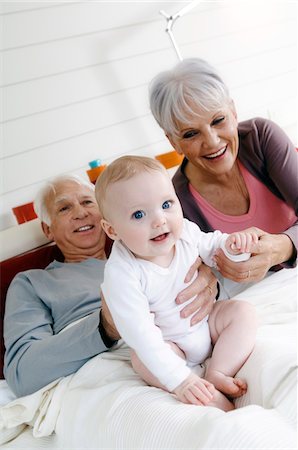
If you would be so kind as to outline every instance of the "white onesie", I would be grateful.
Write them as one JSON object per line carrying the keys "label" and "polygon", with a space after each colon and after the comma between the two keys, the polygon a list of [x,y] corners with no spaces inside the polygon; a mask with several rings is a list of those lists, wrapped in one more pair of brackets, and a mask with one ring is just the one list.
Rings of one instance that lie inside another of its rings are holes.
{"label": "white onesie", "polygon": [[[176,296],[187,286],[183,281],[190,267],[199,255],[208,266],[214,267],[212,257],[216,249],[221,248],[226,252],[224,244],[228,235],[217,231],[205,233],[194,223],[184,219],[182,234],[176,244],[174,257],[169,267],[165,268],[143,259],[137,258],[119,241],[114,242],[111,254],[105,267],[104,281],[101,287],[105,298],[117,328],[124,341],[135,350],[139,358],[169,391],[174,390],[191,372],[187,365],[193,365],[203,362],[209,355],[211,351],[211,341],[207,317],[197,324],[191,327],[190,323],[191,317],[182,319],[179,312],[187,303],[180,305],[175,304]],[[166,341],[174,342],[182,349],[186,356],[187,362],[176,355]],[[238,256],[228,255],[232,259],[239,260]]]}

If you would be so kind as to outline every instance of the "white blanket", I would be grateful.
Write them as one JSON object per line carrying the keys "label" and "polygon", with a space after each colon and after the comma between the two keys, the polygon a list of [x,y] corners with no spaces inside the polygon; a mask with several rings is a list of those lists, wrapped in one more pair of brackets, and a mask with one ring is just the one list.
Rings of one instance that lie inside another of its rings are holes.
{"label": "white blanket", "polygon": [[[254,351],[239,373],[248,381],[249,388],[247,394],[236,401],[237,409],[228,413],[209,407],[199,407],[180,403],[170,394],[156,388],[146,386],[133,371],[130,364],[128,350],[123,343],[114,351],[97,356],[84,365],[77,373],[54,382],[34,394],[10,402],[0,408],[0,436],[3,444],[19,434],[18,438],[0,447],[4,449],[21,447],[23,442],[28,443],[28,429],[23,431],[24,426],[29,425],[33,436],[31,448],[43,448],[43,442],[50,443],[50,448],[134,450],[214,449],[297,449],[297,428],[296,410],[297,388],[297,325],[296,314],[297,292],[297,269],[280,271],[247,290],[238,297],[249,301],[255,305],[260,319],[260,326]],[[42,438],[52,434],[51,438]]]}

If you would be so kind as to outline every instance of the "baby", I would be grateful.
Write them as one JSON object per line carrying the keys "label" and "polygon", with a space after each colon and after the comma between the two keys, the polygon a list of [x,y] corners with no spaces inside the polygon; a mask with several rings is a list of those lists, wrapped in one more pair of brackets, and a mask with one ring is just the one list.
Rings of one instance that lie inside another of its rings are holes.
{"label": "baby", "polygon": [[[131,356],[134,369],[147,383],[174,393],[180,401],[193,404],[215,406],[227,411],[233,409],[234,405],[228,398],[241,396],[247,389],[247,382],[234,376],[245,362],[254,347],[257,325],[254,307],[245,301],[227,300],[216,302],[209,316],[194,326],[190,326],[190,318],[182,319],[179,313],[182,306],[175,303],[176,295],[185,287],[184,280],[189,268],[199,255],[206,264],[214,267],[212,256],[219,246],[232,259],[247,259],[258,239],[254,233],[241,232],[228,235],[217,231],[205,233],[195,224],[183,218],[182,210],[167,171],[158,161],[146,157],[124,156],[111,163],[97,180],[95,191],[102,218],[101,224],[106,233],[114,242],[111,254],[105,268],[104,281],[101,288],[117,328],[123,339],[132,350]],[[205,361],[210,355],[204,380],[191,371],[191,367]]]}

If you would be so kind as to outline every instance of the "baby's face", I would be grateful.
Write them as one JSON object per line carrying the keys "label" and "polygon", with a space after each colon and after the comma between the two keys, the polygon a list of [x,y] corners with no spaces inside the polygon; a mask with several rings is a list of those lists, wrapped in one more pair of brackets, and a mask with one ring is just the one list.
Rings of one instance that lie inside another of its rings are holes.
{"label": "baby's face", "polygon": [[106,199],[109,205],[109,216],[107,219],[111,224],[114,229],[116,240],[120,240],[137,256],[150,261],[154,262],[158,257],[167,255],[173,251],[174,245],[181,233],[183,217],[182,210],[171,181],[167,175],[157,171],[152,171],[148,172],[144,171],[128,180],[120,181],[113,184],[108,188]]}

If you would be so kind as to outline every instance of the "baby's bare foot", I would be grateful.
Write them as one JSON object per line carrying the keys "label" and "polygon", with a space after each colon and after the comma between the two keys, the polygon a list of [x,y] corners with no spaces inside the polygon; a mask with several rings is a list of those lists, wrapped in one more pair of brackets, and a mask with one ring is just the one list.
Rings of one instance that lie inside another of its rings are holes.
{"label": "baby's bare foot", "polygon": [[218,408],[226,412],[233,410],[235,407],[233,403],[223,394],[218,390],[216,389],[213,395],[213,399],[209,402],[207,406],[209,407],[210,406]]}
{"label": "baby's bare foot", "polygon": [[245,394],[247,390],[247,383],[240,378],[235,378],[227,376],[220,372],[215,370],[208,370],[205,378],[209,381],[220,391],[228,396],[232,398],[236,398],[241,396]]}

